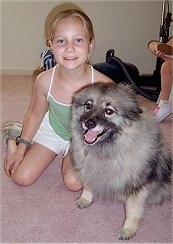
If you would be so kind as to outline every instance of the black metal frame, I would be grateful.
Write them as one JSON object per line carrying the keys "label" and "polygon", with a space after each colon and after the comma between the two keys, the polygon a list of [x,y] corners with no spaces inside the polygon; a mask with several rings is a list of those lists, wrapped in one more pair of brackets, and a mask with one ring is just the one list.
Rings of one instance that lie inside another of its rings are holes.
{"label": "black metal frame", "polygon": [[[169,32],[170,24],[172,21],[172,13],[170,11],[169,6],[169,2],[168,0],[164,0],[162,3],[161,23],[160,26],[159,41],[162,43],[167,43],[169,39]],[[160,58],[157,58],[156,63],[156,68],[153,73],[153,78],[160,81],[160,70],[161,66],[164,61]]]}

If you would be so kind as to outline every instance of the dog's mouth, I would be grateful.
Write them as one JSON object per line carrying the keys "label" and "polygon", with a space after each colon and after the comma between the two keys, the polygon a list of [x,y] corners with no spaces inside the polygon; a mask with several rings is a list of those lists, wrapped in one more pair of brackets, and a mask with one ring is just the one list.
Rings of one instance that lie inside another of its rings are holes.
{"label": "dog's mouth", "polygon": [[94,144],[98,139],[99,138],[105,134],[108,130],[110,128],[107,128],[102,131],[98,131],[90,130],[89,129],[85,131],[84,136],[85,142],[88,144]]}

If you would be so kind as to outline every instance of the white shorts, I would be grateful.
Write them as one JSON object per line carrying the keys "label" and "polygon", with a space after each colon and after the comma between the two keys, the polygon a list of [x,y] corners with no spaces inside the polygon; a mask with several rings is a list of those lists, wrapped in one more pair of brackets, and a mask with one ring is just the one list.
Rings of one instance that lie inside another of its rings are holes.
{"label": "white shorts", "polygon": [[70,145],[70,141],[66,141],[57,135],[51,126],[49,122],[49,119],[48,112],[47,112],[36,134],[33,139],[33,142],[36,142],[48,148],[57,154],[61,154],[62,153],[64,157],[68,151]]}

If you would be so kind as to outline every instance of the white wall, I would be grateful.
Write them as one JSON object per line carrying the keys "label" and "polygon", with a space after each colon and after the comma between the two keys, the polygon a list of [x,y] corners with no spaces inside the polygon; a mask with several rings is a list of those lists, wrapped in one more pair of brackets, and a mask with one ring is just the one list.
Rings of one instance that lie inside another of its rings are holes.
{"label": "white wall", "polygon": [[[124,61],[132,63],[136,65],[141,73],[151,73],[155,67],[156,58],[147,50],[147,44],[150,39],[159,39],[159,32],[161,17],[162,1],[145,1],[139,0],[137,1],[71,1],[75,4],[80,7],[86,12],[93,22],[96,38],[96,48],[92,60],[93,63],[101,62],[105,62],[106,51],[111,48],[115,49],[115,54]],[[45,48],[45,41],[44,37],[45,25],[45,20],[48,20],[52,13],[55,14],[58,5],[65,2],[68,6],[68,1],[29,1],[25,0],[21,1],[10,1],[6,0],[1,2],[2,14],[1,20],[2,22],[1,39],[2,43],[1,48],[1,54],[2,62],[1,73],[12,74],[32,74],[35,69],[40,65],[40,54]]]}

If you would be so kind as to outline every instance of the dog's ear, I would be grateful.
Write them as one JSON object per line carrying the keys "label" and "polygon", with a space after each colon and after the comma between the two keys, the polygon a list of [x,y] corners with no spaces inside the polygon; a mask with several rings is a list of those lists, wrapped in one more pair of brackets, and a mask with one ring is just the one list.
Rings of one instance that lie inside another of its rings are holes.
{"label": "dog's ear", "polygon": [[136,93],[133,88],[132,85],[119,83],[117,86],[117,92],[121,95],[120,99],[122,100],[118,102],[120,102],[122,103],[124,108],[123,108],[121,112],[122,112],[124,117],[129,120],[137,120],[140,118],[140,114],[144,112],[143,111],[138,103],[136,95]]}
{"label": "dog's ear", "polygon": [[143,111],[138,105],[135,110],[135,113],[139,114],[143,113]]}
{"label": "dog's ear", "polygon": [[136,103],[136,105],[132,107],[128,110],[126,112],[124,115],[128,120],[138,121],[136,120],[140,119],[140,114],[144,112],[143,111]]}

